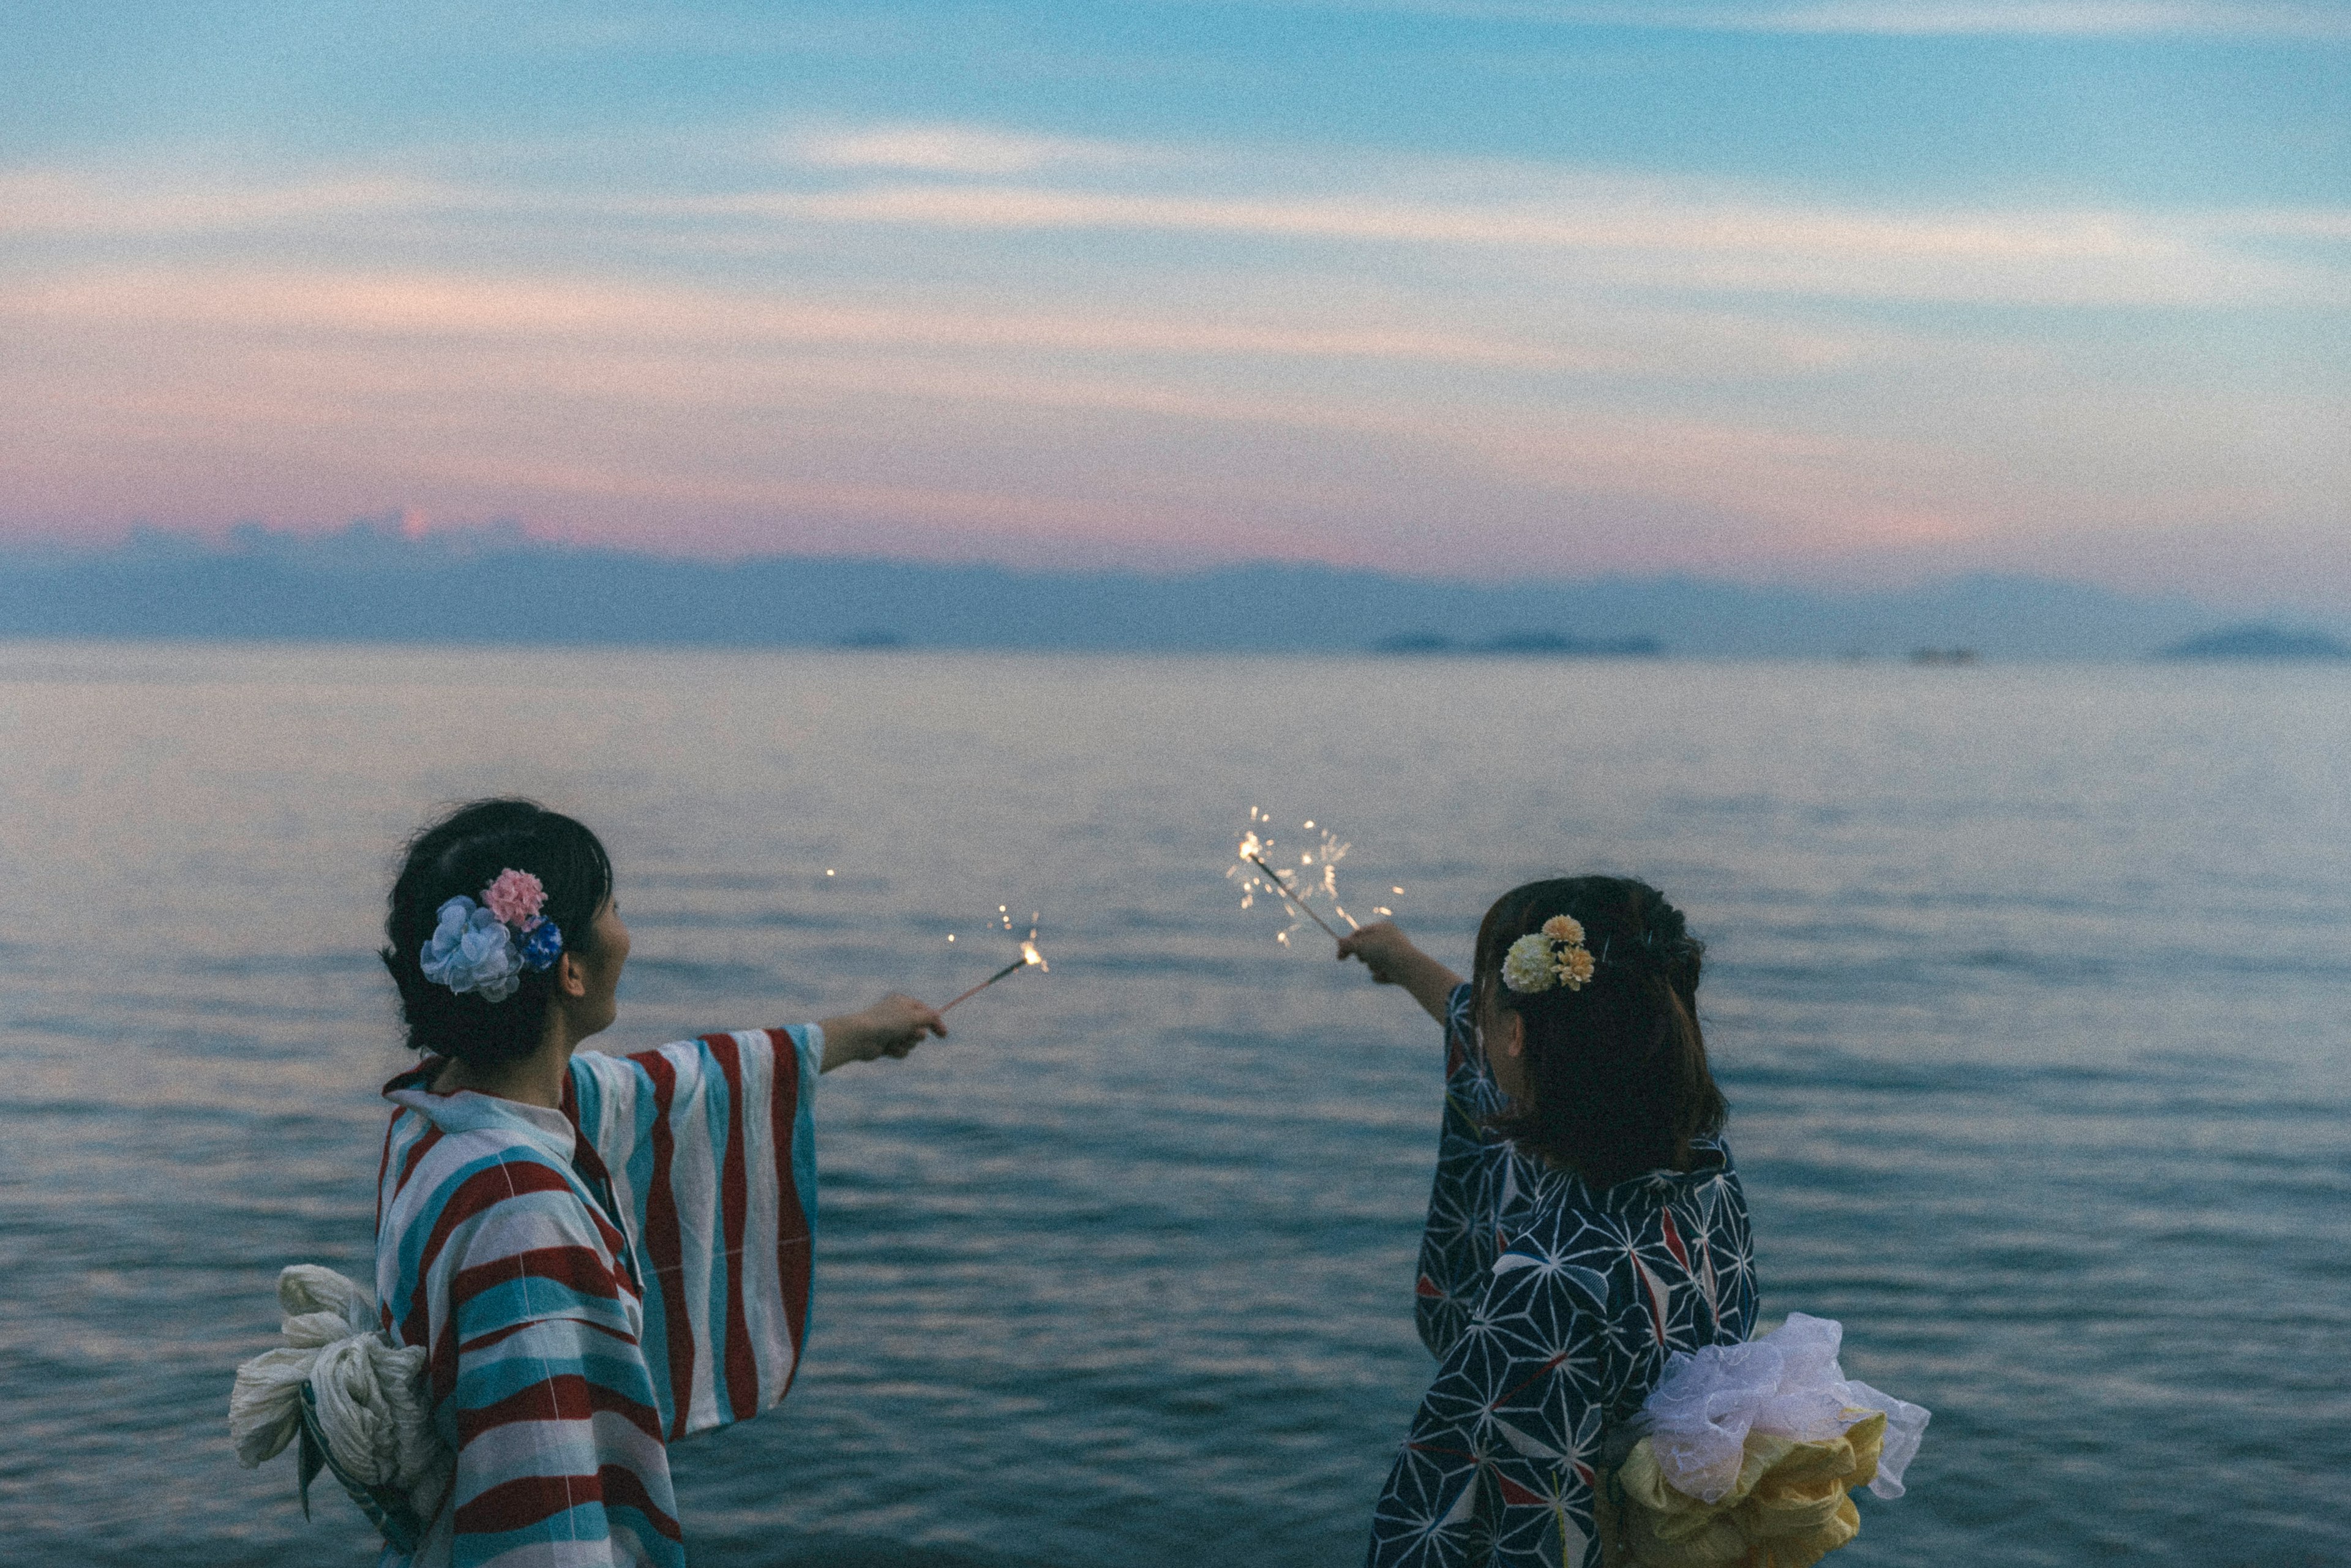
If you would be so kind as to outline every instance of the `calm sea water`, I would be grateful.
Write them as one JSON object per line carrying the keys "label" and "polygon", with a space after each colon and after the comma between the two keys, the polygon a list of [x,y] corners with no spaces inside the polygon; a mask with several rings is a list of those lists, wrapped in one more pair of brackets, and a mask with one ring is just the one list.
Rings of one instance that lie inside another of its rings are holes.
{"label": "calm sea water", "polygon": [[697,1560],[740,1564],[1347,1564],[1430,1364],[1410,1330],[1410,1270],[1437,1124],[1437,1039],[1411,1004],[1238,907],[1220,872],[1249,805],[1342,830],[1354,904],[1385,903],[1456,965],[1493,894],[1549,870],[1625,869],[1667,887],[1711,944],[1707,1018],[1754,1211],[1765,1309],[1844,1319],[1849,1372],[1936,1411],[1907,1500],[1875,1503],[1844,1564],[2334,1564],[2351,1553],[2351,674],[2303,669],[1897,667],[55,646],[0,646],[0,1536],[21,1563],[308,1565],[368,1561],[367,1537],[337,1495],[304,1523],[287,1462],[240,1472],[224,1434],[231,1368],[275,1341],[274,1273],[297,1260],[367,1275],[379,1083],[402,1063],[371,949],[393,847],[440,800],[526,790],[583,815],[613,847],[635,945],[613,1047],[843,1010],[893,985],[940,999],[1010,955],[992,915],[1041,911],[1050,975],[1022,974],[957,1011],[950,1041],[824,1080],[817,1311],[804,1375],[784,1409],[674,1455]]}

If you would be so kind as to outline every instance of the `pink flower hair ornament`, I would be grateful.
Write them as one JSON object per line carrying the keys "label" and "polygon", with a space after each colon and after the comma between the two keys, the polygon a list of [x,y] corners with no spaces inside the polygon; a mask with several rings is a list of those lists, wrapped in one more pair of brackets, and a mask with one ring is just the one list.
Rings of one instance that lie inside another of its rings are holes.
{"label": "pink flower hair ornament", "polygon": [[484,892],[481,901],[502,923],[525,932],[538,921],[547,897],[541,879],[525,870],[505,869]]}

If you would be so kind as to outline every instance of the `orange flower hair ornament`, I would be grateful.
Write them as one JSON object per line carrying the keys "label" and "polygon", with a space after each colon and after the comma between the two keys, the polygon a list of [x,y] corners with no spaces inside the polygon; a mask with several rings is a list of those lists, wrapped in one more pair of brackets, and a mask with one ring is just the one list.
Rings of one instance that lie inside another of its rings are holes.
{"label": "orange flower hair ornament", "polygon": [[1585,931],[1578,920],[1561,914],[1546,920],[1539,931],[1519,937],[1507,951],[1502,967],[1502,981],[1512,992],[1523,995],[1539,993],[1557,986],[1574,992],[1593,978],[1596,961],[1584,945]]}

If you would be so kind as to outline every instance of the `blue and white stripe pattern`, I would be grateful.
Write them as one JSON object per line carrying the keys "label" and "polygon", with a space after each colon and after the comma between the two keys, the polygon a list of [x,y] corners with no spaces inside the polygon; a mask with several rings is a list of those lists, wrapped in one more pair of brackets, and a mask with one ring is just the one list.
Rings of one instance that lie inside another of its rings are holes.
{"label": "blue and white stripe pattern", "polygon": [[380,1171],[377,1293],[384,1324],[402,1343],[428,1346],[435,1421],[456,1458],[451,1496],[413,1558],[386,1549],[384,1568],[599,1568],[628,1563],[681,1568],[685,1557],[667,1464],[666,1442],[755,1415],[784,1397],[805,1337],[815,1217],[812,1103],[822,1036],[814,1027],[706,1036],[624,1059],[587,1052],[574,1057],[560,1112],[470,1092],[434,1094],[426,1086],[438,1062],[395,1079],[384,1092],[396,1104]]}

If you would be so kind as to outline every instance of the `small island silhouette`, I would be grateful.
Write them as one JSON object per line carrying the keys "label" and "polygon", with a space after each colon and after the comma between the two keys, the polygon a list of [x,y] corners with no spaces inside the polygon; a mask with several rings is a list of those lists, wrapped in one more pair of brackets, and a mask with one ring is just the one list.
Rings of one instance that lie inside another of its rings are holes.
{"label": "small island silhouette", "polygon": [[2225,628],[2175,643],[2159,650],[2158,657],[2175,660],[2230,660],[2296,661],[2351,659],[2351,644],[2322,632],[2288,631],[2271,624],[2254,623]]}
{"label": "small island silhouette", "polygon": [[1373,652],[1389,654],[1454,654],[1596,657],[1656,657],[1666,652],[1662,643],[1655,637],[1582,638],[1553,632],[1512,632],[1480,642],[1464,642],[1436,632],[1411,632],[1383,637],[1372,645]]}

